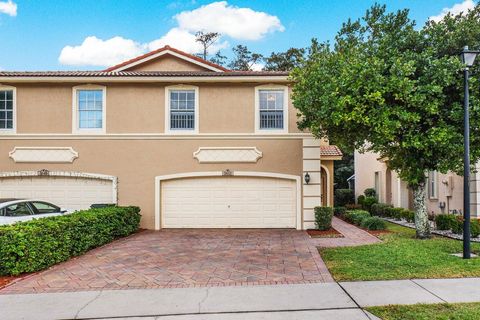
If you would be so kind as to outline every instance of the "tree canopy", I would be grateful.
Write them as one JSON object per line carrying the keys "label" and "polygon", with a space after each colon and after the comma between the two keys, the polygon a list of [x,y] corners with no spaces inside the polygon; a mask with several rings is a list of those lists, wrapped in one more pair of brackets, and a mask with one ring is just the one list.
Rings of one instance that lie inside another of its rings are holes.
{"label": "tree canopy", "polygon": [[[414,203],[416,211],[417,234],[422,237],[428,235],[425,205],[425,182],[427,172],[436,170],[442,172],[450,170],[460,173],[463,163],[463,90],[462,65],[458,56],[464,45],[480,48],[480,8],[455,16],[448,15],[440,22],[429,21],[421,29],[410,19],[408,9],[388,13],[385,5],[373,5],[362,19],[346,21],[335,38],[334,45],[313,43],[306,60],[301,68],[296,68],[292,74],[294,82],[293,97],[295,106],[301,113],[300,127],[310,129],[313,134],[319,137],[330,137],[343,148],[375,152],[388,159],[388,165],[413,189],[415,196]],[[480,157],[480,122],[477,74],[471,77],[472,90],[471,127],[471,162],[476,163]]]}

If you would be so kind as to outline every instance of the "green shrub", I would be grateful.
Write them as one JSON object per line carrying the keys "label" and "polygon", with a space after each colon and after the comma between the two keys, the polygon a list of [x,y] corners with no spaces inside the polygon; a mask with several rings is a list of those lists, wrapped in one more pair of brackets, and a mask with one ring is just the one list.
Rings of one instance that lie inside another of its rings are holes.
{"label": "green shrub", "polygon": [[387,204],[381,203],[376,203],[371,206],[371,208],[370,213],[375,216],[383,216],[387,215],[385,213],[386,209],[391,207],[392,206]]}
{"label": "green shrub", "polygon": [[376,198],[374,197],[366,197],[363,202],[362,205],[363,209],[370,212],[371,208],[372,205],[377,203],[378,202]]}
{"label": "green shrub", "polygon": [[345,215],[345,219],[349,222],[356,225],[360,225],[364,219],[365,219],[371,216],[369,212],[362,210],[354,210],[350,211],[347,211]]}
{"label": "green shrub", "polygon": [[[452,223],[452,227],[451,229],[453,233],[458,234],[463,234],[463,226],[464,220],[463,218],[459,216],[454,216],[456,217],[455,222]],[[478,220],[475,219],[470,221],[470,235],[473,239],[474,238],[478,237],[480,234],[480,224]]]}
{"label": "green shrub", "polygon": [[439,230],[449,230],[453,228],[456,228],[457,220],[455,215],[451,214],[438,214],[440,215],[436,215],[435,220],[436,228]]}
{"label": "green shrub", "polygon": [[0,227],[0,275],[16,275],[27,272],[33,272],[45,269],[57,263],[67,260],[71,257],[80,255],[91,249],[105,244],[117,238],[126,236],[138,230],[140,219],[140,209],[136,207],[107,207],[78,211],[71,214],[33,220]]}
{"label": "green shrub", "polygon": [[335,216],[339,217],[343,217],[345,214],[347,209],[344,207],[334,207],[333,210]]}
{"label": "green shrub", "polygon": [[347,204],[351,204],[355,202],[355,198],[354,191],[350,189],[337,189],[336,191],[335,189],[334,202],[335,206],[344,206]]}
{"label": "green shrub", "polygon": [[360,204],[348,204],[346,205],[345,206],[346,210],[357,210],[362,209],[362,205]]}
{"label": "green shrub", "polygon": [[386,229],[386,225],[385,221],[378,217],[368,217],[362,220],[361,227],[370,230],[384,230]]}
{"label": "green shrub", "polygon": [[330,207],[316,207],[314,208],[315,218],[315,223],[316,229],[321,230],[327,230],[331,228],[332,219],[333,215],[333,209]]}
{"label": "green shrub", "polygon": [[376,190],[373,188],[368,188],[364,190],[364,194],[367,198],[370,197],[376,197]]}
{"label": "green shrub", "polygon": [[475,238],[479,236],[480,236],[480,222],[478,220],[474,219],[475,220],[471,220],[470,227],[471,237]]}
{"label": "green shrub", "polygon": [[413,211],[404,209],[405,210],[402,210],[400,214],[401,218],[405,219],[407,222],[412,223],[415,221],[415,213]]}
{"label": "green shrub", "polygon": [[390,218],[398,220],[401,220],[403,213],[406,210],[403,208],[386,208],[385,211],[385,215]]}
{"label": "green shrub", "polygon": [[451,231],[456,234],[463,234],[463,219],[462,219],[459,217],[454,216],[455,218],[456,219],[451,222]]}
{"label": "green shrub", "polygon": [[363,195],[359,195],[357,199],[357,204],[362,205],[363,205],[363,203],[366,197]]}

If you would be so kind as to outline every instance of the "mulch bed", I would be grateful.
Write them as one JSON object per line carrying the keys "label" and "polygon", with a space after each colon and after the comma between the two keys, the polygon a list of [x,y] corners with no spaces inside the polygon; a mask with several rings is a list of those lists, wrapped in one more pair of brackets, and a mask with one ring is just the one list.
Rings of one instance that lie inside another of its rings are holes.
{"label": "mulch bed", "polygon": [[328,229],[330,230],[323,230],[325,231],[313,229],[308,229],[307,232],[311,238],[339,238],[344,237],[343,234],[342,234],[333,228]]}
{"label": "mulch bed", "polygon": [[4,288],[10,284],[14,282],[18,281],[24,278],[28,277],[33,274],[31,273],[27,273],[16,276],[0,276],[0,290]]}

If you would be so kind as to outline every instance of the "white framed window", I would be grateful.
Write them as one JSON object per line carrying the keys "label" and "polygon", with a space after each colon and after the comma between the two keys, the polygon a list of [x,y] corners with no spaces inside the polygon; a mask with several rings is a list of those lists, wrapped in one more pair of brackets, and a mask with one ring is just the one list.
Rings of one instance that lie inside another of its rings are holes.
{"label": "white framed window", "polygon": [[80,134],[101,134],[106,133],[106,87],[97,85],[85,85],[83,86],[77,86],[73,88],[73,109],[72,111],[73,119],[72,123],[73,133]]}
{"label": "white framed window", "polygon": [[0,86],[0,134],[11,134],[16,133],[16,88],[11,86]]}
{"label": "white framed window", "polygon": [[437,171],[429,171],[428,176],[428,197],[431,199],[438,199],[438,175]]}
{"label": "white framed window", "polygon": [[255,131],[263,133],[288,133],[288,87],[280,85],[263,85],[255,87]]}
{"label": "white framed window", "polygon": [[197,86],[177,85],[172,86],[165,87],[165,132],[172,134],[194,134],[198,133],[199,127],[199,90]]}

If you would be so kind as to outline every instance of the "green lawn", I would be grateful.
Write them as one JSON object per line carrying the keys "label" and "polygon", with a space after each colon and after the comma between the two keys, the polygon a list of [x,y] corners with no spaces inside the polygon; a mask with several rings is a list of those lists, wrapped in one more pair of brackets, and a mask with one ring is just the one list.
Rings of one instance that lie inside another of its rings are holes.
{"label": "green lawn", "polygon": [[471,320],[480,319],[480,303],[459,303],[457,304],[421,304],[405,306],[397,306],[399,305],[380,307],[372,307],[366,308],[368,311],[384,320]]}
{"label": "green lawn", "polygon": [[[441,278],[474,277],[480,276],[480,258],[465,260],[449,255],[453,253],[459,253],[462,249],[462,241],[438,237],[427,240],[421,240],[415,239],[415,230],[394,224],[388,222],[388,228],[392,233],[381,235],[382,243],[356,247],[332,248],[320,250],[321,255],[336,281],[375,280],[422,278]],[[480,244],[472,242],[472,251],[478,254],[480,250]]]}

